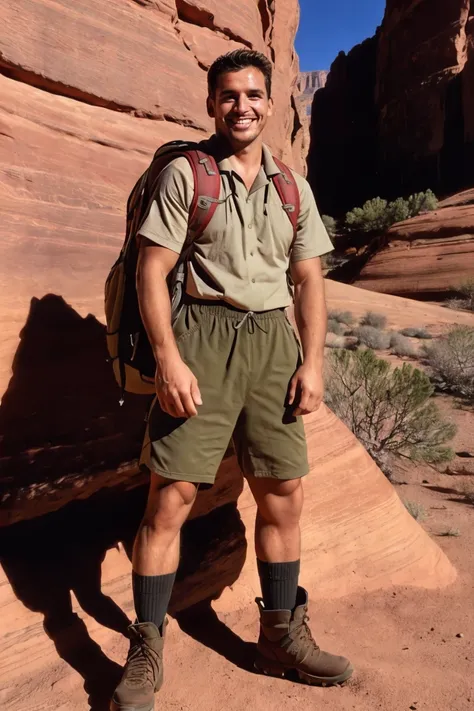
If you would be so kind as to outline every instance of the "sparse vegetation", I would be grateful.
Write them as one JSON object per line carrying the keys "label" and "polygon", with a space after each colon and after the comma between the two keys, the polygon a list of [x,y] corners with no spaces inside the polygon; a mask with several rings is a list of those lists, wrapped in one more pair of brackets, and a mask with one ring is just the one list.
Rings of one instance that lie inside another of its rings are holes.
{"label": "sparse vegetation", "polygon": [[326,403],[351,430],[362,443],[385,474],[391,476],[391,458],[395,456],[417,461],[436,463],[448,461],[454,456],[452,450],[445,444],[454,436],[456,429],[454,425],[443,420],[436,405],[431,399],[434,389],[427,375],[408,364],[392,370],[388,362],[378,358],[372,350],[359,350],[352,352],[345,350],[333,350],[326,360]]}
{"label": "sparse vegetation", "polygon": [[343,324],[350,326],[356,321],[353,315],[350,311],[330,310],[328,313],[328,319],[331,319]]}
{"label": "sparse vegetation", "polygon": [[451,527],[447,529],[446,530],[439,533],[439,536],[444,537],[459,537],[461,534],[460,529]]}
{"label": "sparse vegetation", "polygon": [[425,520],[427,515],[425,509],[422,504],[412,501],[404,501],[405,507],[410,514],[416,521],[421,522]]}
{"label": "sparse vegetation", "polygon": [[453,298],[445,302],[445,305],[449,308],[460,310],[465,310],[474,311],[474,277],[461,283],[458,287],[451,287],[460,294],[462,298]]}
{"label": "sparse vegetation", "polygon": [[326,215],[322,215],[322,221],[331,240],[333,239],[333,238],[336,234],[336,221],[333,217]]}
{"label": "sparse vegetation", "polygon": [[328,319],[327,327],[327,331],[333,333],[337,335],[342,335],[344,334],[346,329],[344,325],[340,322],[332,318]]}
{"label": "sparse vegetation", "polygon": [[423,339],[432,339],[433,337],[425,328],[417,327],[408,327],[399,331],[400,334],[404,336],[409,337]]}
{"label": "sparse vegetation", "polygon": [[379,197],[366,201],[362,207],[357,207],[346,214],[345,224],[348,229],[357,229],[364,232],[384,231],[393,224],[415,216],[423,212],[434,210],[438,205],[438,200],[431,190],[414,194],[407,199],[400,197],[390,203]]}
{"label": "sparse vegetation", "polygon": [[403,335],[399,333],[393,333],[390,338],[390,348],[392,353],[398,356],[403,357],[407,357],[416,358],[417,352],[412,343],[409,339]]}
{"label": "sparse vegetation", "polygon": [[440,386],[470,400],[474,398],[474,328],[466,326],[456,326],[445,336],[424,347],[424,349],[429,365]]}
{"label": "sparse vegetation", "polygon": [[343,336],[332,334],[329,338],[327,335],[325,345],[329,348],[345,348],[347,343],[346,338]]}
{"label": "sparse vegetation", "polygon": [[384,350],[390,348],[390,334],[372,326],[366,325],[357,327],[353,330],[353,334],[359,339],[360,343],[374,350]]}
{"label": "sparse vegetation", "polygon": [[464,497],[466,502],[471,504],[474,505],[474,483],[467,481],[463,484],[462,493]]}
{"label": "sparse vegetation", "polygon": [[376,313],[369,310],[362,318],[360,322],[362,326],[370,326],[379,329],[384,329],[387,323],[387,318],[382,314]]}

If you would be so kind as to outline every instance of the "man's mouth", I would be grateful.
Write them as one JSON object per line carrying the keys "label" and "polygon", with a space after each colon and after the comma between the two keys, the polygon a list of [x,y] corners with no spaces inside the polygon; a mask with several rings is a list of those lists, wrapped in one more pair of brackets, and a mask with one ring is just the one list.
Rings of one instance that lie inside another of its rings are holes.
{"label": "man's mouth", "polygon": [[230,119],[229,122],[232,126],[238,130],[244,130],[250,127],[250,126],[253,122],[256,119],[250,118],[240,118],[238,119]]}

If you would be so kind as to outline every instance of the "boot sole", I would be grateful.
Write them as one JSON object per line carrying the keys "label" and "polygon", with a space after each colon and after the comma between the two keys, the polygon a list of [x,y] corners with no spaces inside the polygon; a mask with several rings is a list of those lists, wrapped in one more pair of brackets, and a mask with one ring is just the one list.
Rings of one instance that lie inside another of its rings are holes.
{"label": "boot sole", "polygon": [[354,670],[351,665],[340,675],[333,677],[320,677],[308,674],[293,667],[289,667],[275,662],[267,662],[263,660],[259,660],[254,663],[254,667],[256,671],[265,675],[280,678],[285,678],[287,672],[294,671],[298,674],[299,679],[306,684],[324,687],[339,685],[347,681],[352,675]]}

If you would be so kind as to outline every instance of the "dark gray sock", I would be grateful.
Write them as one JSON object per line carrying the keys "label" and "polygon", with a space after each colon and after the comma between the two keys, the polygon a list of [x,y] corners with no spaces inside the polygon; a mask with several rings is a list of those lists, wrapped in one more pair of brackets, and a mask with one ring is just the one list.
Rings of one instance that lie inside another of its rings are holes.
{"label": "dark gray sock", "polygon": [[266,609],[271,610],[292,610],[295,608],[300,568],[300,561],[284,563],[269,563],[261,561],[257,559],[258,569],[261,584],[263,601]]}
{"label": "dark gray sock", "polygon": [[132,571],[132,584],[135,609],[138,622],[153,622],[159,629],[163,623],[169,603],[176,575],[175,573],[157,576],[142,576]]}

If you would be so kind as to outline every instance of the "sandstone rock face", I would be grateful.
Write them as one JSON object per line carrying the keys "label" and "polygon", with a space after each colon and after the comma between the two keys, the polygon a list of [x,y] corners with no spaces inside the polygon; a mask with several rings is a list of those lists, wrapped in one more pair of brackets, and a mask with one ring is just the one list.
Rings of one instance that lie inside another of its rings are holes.
{"label": "sandstone rock face", "polygon": [[178,138],[200,140],[213,129],[205,111],[206,69],[218,55],[237,47],[251,47],[266,53],[275,65],[274,93],[276,112],[266,137],[276,154],[297,167],[301,163],[302,131],[291,98],[299,67],[292,44],[298,20],[298,0],[275,6],[274,2],[195,0],[119,0],[111,5],[88,0],[50,3],[7,0],[1,7],[0,76],[0,285],[2,292],[0,362],[0,427],[2,434],[2,496],[13,497],[11,485],[33,489],[62,479],[57,505],[75,496],[78,478],[98,483],[98,471],[108,480],[115,469],[134,458],[143,432],[144,403],[130,396],[126,408],[118,407],[118,392],[105,359],[103,323],[103,285],[108,272],[123,241],[125,204],[129,191],[160,143]]}
{"label": "sandstone rock face", "polygon": [[[313,139],[309,161],[310,173],[324,211],[344,211],[377,194],[397,196],[430,187],[440,194],[454,191],[473,184],[474,176],[474,100],[472,94],[474,55],[474,22],[470,0],[435,1],[423,0],[388,0],[382,27],[371,42],[373,51],[364,51],[364,44],[336,60],[329,76],[327,88],[316,94],[314,105]],[[363,140],[358,153],[333,151],[331,135],[342,137],[342,143]],[[331,196],[337,186],[335,175],[345,175],[339,202]],[[345,97],[357,91],[357,76],[363,83],[363,88],[356,102],[345,101]],[[332,132],[327,118],[332,113],[336,122]],[[367,123],[371,130],[365,133],[363,127]]]}
{"label": "sandstone rock face", "polygon": [[[452,204],[434,211],[394,225],[388,231],[385,237],[386,246],[378,251],[363,268],[353,285],[376,291],[412,298],[435,300],[442,299],[454,292],[456,287],[471,278],[474,271],[474,205]],[[456,202],[456,195],[448,202]]]}

